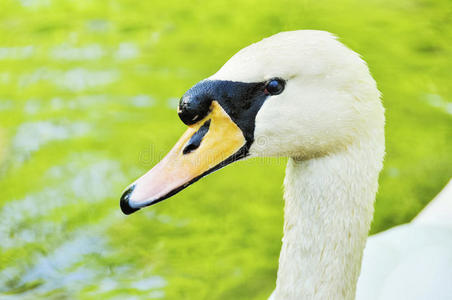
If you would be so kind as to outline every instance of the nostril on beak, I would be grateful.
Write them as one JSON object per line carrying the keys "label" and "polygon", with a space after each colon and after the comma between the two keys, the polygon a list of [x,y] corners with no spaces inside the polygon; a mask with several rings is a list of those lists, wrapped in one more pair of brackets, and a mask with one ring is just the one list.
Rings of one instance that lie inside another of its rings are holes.
{"label": "nostril on beak", "polygon": [[206,121],[190,139],[186,146],[184,147],[183,152],[184,155],[189,153],[197,149],[200,145],[202,140],[207,133],[210,127],[210,119]]}
{"label": "nostril on beak", "polygon": [[199,147],[200,143],[188,143],[184,149],[183,150],[183,154],[187,154],[195,150]]}
{"label": "nostril on beak", "polygon": [[130,197],[132,193],[135,188],[135,185],[132,185],[125,191],[121,197],[120,202],[120,207],[123,213],[127,215],[128,215],[138,210],[140,210],[139,209],[131,207],[129,201],[130,201]]}

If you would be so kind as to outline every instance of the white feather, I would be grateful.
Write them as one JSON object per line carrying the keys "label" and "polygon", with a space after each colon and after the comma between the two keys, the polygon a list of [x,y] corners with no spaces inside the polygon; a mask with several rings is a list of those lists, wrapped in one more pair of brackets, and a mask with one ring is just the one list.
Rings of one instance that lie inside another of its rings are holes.
{"label": "white feather", "polygon": [[[251,156],[289,156],[285,182],[285,225],[276,288],[270,299],[354,299],[356,291],[363,253],[373,213],[373,206],[384,155],[384,112],[377,87],[364,61],[354,52],[343,45],[331,33],[306,30],[279,33],[243,49],[231,58],[211,79],[256,82],[279,76],[288,82],[283,93],[269,98],[258,112],[254,136],[258,143],[252,144],[250,151]],[[357,299],[452,299],[452,235],[450,229],[438,225],[436,219],[452,220],[452,206],[450,200],[438,205],[433,204],[412,224],[399,227],[370,238],[367,245],[357,295]]]}

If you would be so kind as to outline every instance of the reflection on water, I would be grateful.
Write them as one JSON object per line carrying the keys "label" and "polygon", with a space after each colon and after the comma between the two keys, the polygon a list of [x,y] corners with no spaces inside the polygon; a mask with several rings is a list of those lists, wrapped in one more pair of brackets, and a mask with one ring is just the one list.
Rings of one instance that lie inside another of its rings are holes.
{"label": "reflection on water", "polygon": [[66,43],[65,44],[59,45],[55,47],[51,50],[51,57],[62,60],[75,60],[73,61],[82,60],[94,60],[102,58],[104,54],[104,50],[102,48],[99,44],[91,44],[81,47],[74,47]]}
{"label": "reflection on water", "polygon": [[90,70],[79,67],[65,71],[44,68],[40,68],[28,74],[21,75],[19,79],[19,88],[26,88],[32,85],[41,84],[47,82],[53,83],[57,87],[75,92],[78,92],[99,86],[104,86],[116,82],[119,78],[119,72],[116,70]]}
{"label": "reflection on water", "polygon": [[[112,222],[112,218],[107,218],[95,225],[82,227],[70,234],[64,242],[49,253],[44,254],[36,253],[32,258],[33,264],[20,263],[13,268],[4,269],[0,273],[0,292],[32,285],[36,286],[18,295],[17,299],[28,296],[42,296],[54,291],[64,291],[61,295],[74,296],[86,288],[90,288],[89,295],[95,296],[122,288],[133,289],[140,291],[146,291],[149,298],[160,298],[165,295],[161,288],[165,287],[167,283],[161,276],[152,275],[135,281],[127,281],[123,279],[134,275],[135,271],[131,265],[120,265],[108,270],[107,275],[102,265],[102,258],[110,255],[112,251],[108,246],[106,240],[105,228]],[[14,286],[9,286],[10,281],[14,281]]]}
{"label": "reflection on water", "polygon": [[[23,123],[17,128],[17,132],[12,141],[13,151],[18,161],[22,161],[26,158],[28,158],[31,153],[37,151],[42,146],[50,142],[58,140],[65,140],[71,138],[76,138],[84,135],[88,133],[90,128],[89,124],[82,122],[77,122],[66,124],[60,124],[56,121],[40,121],[36,122],[27,122]],[[39,102],[33,102],[33,106],[39,109]],[[28,106],[30,102],[27,102],[26,107]],[[28,112],[26,108],[24,112]]]}
{"label": "reflection on water", "polygon": [[428,94],[424,96],[425,101],[430,105],[436,108],[440,109],[449,114],[452,115],[452,102],[449,102],[443,99],[440,95],[434,94]]}
{"label": "reflection on water", "polygon": [[[121,42],[118,46],[105,49],[100,44],[91,44],[80,47],[73,46],[71,43],[65,43],[54,47],[50,52],[50,58],[52,59],[66,61],[85,61],[98,60],[106,56],[109,58],[114,58],[118,60],[128,60],[133,59],[139,56],[140,52],[139,48],[134,43],[128,42]],[[7,52],[5,48],[4,53],[5,57],[17,56],[25,59],[24,54],[29,54],[23,49],[8,49]],[[28,50],[30,57],[33,53],[29,50]],[[1,56],[1,48],[0,50],[0,58]]]}
{"label": "reflection on water", "polygon": [[[151,298],[159,298],[164,296],[164,292],[158,289],[165,287],[166,282],[162,277],[155,275],[135,276],[136,270],[129,264],[117,265],[108,269],[107,277],[102,262],[114,252],[108,245],[108,235],[106,231],[112,223],[117,222],[120,214],[117,210],[113,211],[109,210],[105,216],[88,225],[82,225],[72,230],[66,224],[74,211],[74,205],[87,208],[115,197],[112,191],[117,184],[124,181],[123,173],[118,162],[87,154],[78,154],[69,158],[67,163],[50,167],[42,176],[42,182],[54,182],[52,186],[47,186],[20,199],[12,199],[4,204],[0,211],[0,236],[2,251],[16,251],[28,245],[44,245],[46,251],[32,251],[26,259],[17,261],[0,271],[0,292],[15,291],[22,291],[18,299],[28,295],[32,296],[45,295],[52,291],[62,291],[65,296],[74,296],[89,287],[89,294],[94,295],[122,288],[153,292],[146,294]],[[62,137],[68,131],[54,135],[55,127],[36,125],[35,136]],[[44,141],[36,138],[31,144],[20,144],[21,149],[37,151]],[[138,278],[135,282],[124,278]],[[44,142],[51,142],[50,137]],[[31,124],[24,124],[25,128]],[[14,146],[19,146],[19,141]]]}
{"label": "reflection on water", "polygon": [[154,105],[155,104],[155,100],[150,96],[141,94],[143,95],[138,95],[131,98],[131,104],[136,107],[140,108],[141,107],[150,107]]}
{"label": "reflection on water", "polygon": [[10,47],[0,47],[0,60],[9,59],[18,60],[31,58],[30,57],[34,54],[35,50],[34,46],[30,45],[26,46]]}
{"label": "reflection on water", "polygon": [[118,49],[115,53],[115,58],[120,60],[124,60],[136,58],[139,54],[139,50],[137,46],[132,43],[124,42],[120,44]]}
{"label": "reflection on water", "polygon": [[[105,153],[102,148],[109,145],[109,139],[101,148],[97,144],[100,138],[124,127],[124,118],[114,118],[130,109],[145,110],[157,105],[155,98],[138,90],[116,95],[108,90],[121,80],[121,71],[111,65],[112,60],[121,63],[138,58],[141,54],[140,47],[132,41],[122,41],[110,46],[95,42],[79,45],[80,33],[72,30],[65,38],[38,45],[0,45],[0,61],[8,63],[24,61],[24,68],[7,68],[0,73],[0,97],[0,118],[10,122],[6,128],[8,135],[7,159],[0,168],[4,181],[3,197],[0,206],[0,299],[70,298],[80,297],[118,299],[158,299],[164,297],[167,280],[153,270],[152,266],[138,267],[135,262],[121,258],[119,249],[111,244],[111,227],[124,219],[118,206],[118,195],[127,180],[121,163]],[[103,20],[85,21],[86,30],[97,33],[103,33],[113,28],[113,23]],[[144,216],[157,223],[168,223],[170,218],[150,212]],[[20,2],[24,7],[36,9],[52,4],[28,0]],[[3,97],[3,87],[19,91],[18,95]],[[38,63],[33,68],[29,67],[35,59]],[[106,91],[92,92],[101,87]],[[152,35],[152,43],[156,42],[157,37]]]}

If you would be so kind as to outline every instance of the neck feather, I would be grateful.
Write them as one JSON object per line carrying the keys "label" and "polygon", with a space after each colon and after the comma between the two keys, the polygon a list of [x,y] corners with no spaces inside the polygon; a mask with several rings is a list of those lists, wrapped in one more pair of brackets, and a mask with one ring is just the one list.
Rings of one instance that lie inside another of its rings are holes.
{"label": "neck feather", "polygon": [[303,161],[290,158],[286,170],[285,187],[284,234],[282,248],[280,256],[277,283],[272,299],[354,299],[357,280],[360,272],[361,260],[373,214],[373,205],[378,185],[378,174],[382,167],[382,160],[384,153],[384,144],[382,140],[369,139],[369,144],[361,141],[340,152],[319,158]]}

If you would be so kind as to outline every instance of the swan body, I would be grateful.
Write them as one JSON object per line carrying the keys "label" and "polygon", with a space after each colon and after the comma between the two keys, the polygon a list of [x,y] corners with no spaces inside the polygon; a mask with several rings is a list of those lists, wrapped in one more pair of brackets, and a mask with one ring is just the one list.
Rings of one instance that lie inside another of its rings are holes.
{"label": "swan body", "polygon": [[[280,33],[244,48],[231,58],[217,73],[195,85],[182,97],[178,111],[180,118],[189,128],[167,156],[151,170],[128,187],[121,198],[121,209],[127,214],[164,200],[206,175],[236,160],[260,156],[289,156],[284,183],[285,190],[284,229],[276,287],[270,299],[365,299],[410,299],[411,294],[421,295],[450,296],[449,291],[441,288],[452,279],[450,272],[442,263],[450,261],[452,247],[449,242],[441,243],[442,239],[450,235],[449,229],[436,229],[418,222],[377,235],[366,242],[373,214],[373,207],[385,151],[384,140],[384,111],[376,84],[363,60],[329,33],[320,31],[303,30]],[[438,258],[412,266],[422,257],[434,254]],[[413,256],[407,255],[413,247],[421,249]],[[417,289],[406,290],[407,284],[417,283]],[[432,247],[422,247],[426,241],[436,241]],[[414,277],[418,269],[431,271]],[[420,281],[424,282],[425,289],[420,292]]]}
{"label": "swan body", "polygon": [[442,192],[410,223],[398,226],[369,237],[364,252],[361,274],[358,283],[356,299],[371,300],[397,300],[402,299],[423,300],[434,299],[443,300],[452,299],[452,179]]}

